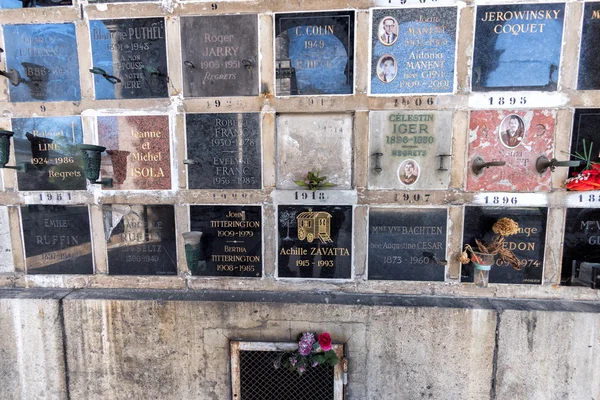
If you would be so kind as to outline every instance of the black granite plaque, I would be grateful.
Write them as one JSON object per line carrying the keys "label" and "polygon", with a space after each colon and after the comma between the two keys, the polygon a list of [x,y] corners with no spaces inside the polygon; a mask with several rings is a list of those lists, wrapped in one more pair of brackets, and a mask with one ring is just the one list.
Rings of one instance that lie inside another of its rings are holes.
{"label": "black granite plaque", "polygon": [[168,83],[164,18],[142,18],[136,19],[90,20],[90,33],[92,48],[93,66],[120,80],[120,82],[111,82],[100,74],[94,74],[94,82],[96,99],[123,99],[168,97]]}
{"label": "black granite plaque", "polygon": [[339,11],[334,12],[279,14],[275,16],[276,76],[276,92],[277,96],[296,95],[347,94],[353,94],[354,23],[355,11]]}
{"label": "black granite plaque", "polygon": [[278,205],[278,229],[279,235],[278,258],[278,277],[345,279],[351,279],[352,253],[352,206],[312,206]]}
{"label": "black granite plaque", "polygon": [[177,267],[174,209],[173,205],[104,205],[103,210],[103,216],[108,255],[108,270],[110,275],[176,275]]}
{"label": "black granite plaque", "polygon": [[[573,155],[578,154],[583,155],[587,153],[591,154],[590,161],[595,162],[600,162],[600,136],[597,134],[600,129],[600,109],[576,109],[575,112],[571,148],[571,160],[581,160]],[[570,175],[575,175],[579,172],[587,168],[585,164],[576,168],[569,168]]]}
{"label": "black granite plaque", "polygon": [[23,238],[25,246],[26,265],[28,274],[93,274],[93,262],[88,209],[87,206],[28,205],[30,206],[21,206],[21,212],[23,227]]}
{"label": "black granite plaque", "polygon": [[190,206],[191,231],[202,231],[200,262],[196,271],[192,271],[192,275],[213,276],[262,277],[262,206]]}
{"label": "black granite plaque", "polygon": [[186,114],[187,158],[193,162],[188,165],[188,180],[190,189],[261,189],[261,142],[260,113],[241,113],[239,114]]}
{"label": "black granite plaque", "polygon": [[596,90],[600,88],[600,64],[597,59],[597,51],[600,40],[600,3],[586,1],[584,11],[579,65],[578,86],[578,90]]}
{"label": "black granite plaque", "polygon": [[375,280],[445,281],[445,273],[447,209],[427,209],[411,210],[372,208],[369,213],[369,236],[368,279]]}
{"label": "black granite plaque", "polygon": [[17,172],[19,190],[23,191],[38,190],[86,190],[85,175],[83,169],[82,153],[77,146],[82,143],[83,137],[81,120],[80,116],[70,116],[66,117],[30,118],[12,118],[12,128],[14,132],[15,153],[17,165],[26,166],[26,170]]}
{"label": "black granite plaque", "polygon": [[[469,244],[476,250],[475,238],[489,243],[494,235],[492,228],[497,221],[505,216],[517,222],[519,226],[519,233],[506,237],[505,246],[512,251],[520,261],[521,270],[516,270],[507,263],[503,263],[500,257],[496,257],[495,263],[490,272],[489,283],[541,284],[543,275],[544,255],[547,215],[547,208],[543,207],[533,208],[511,208],[466,206],[465,210],[464,223],[463,244]],[[465,282],[472,282],[474,269],[473,264],[463,265],[461,280]]]}
{"label": "black granite plaque", "polygon": [[258,19],[256,15],[226,15],[224,16],[198,16],[181,18],[181,33],[183,69],[183,92],[186,97],[243,96],[258,95],[259,84],[258,45]]}
{"label": "black granite plaque", "polygon": [[[594,208],[571,208],[567,210],[566,217],[562,263],[561,284],[566,285],[579,285],[590,286],[590,281],[591,277],[586,277],[586,270],[593,266],[600,267],[600,209]],[[582,196],[590,196],[590,193],[583,193]]]}
{"label": "black granite plaque", "polygon": [[560,63],[565,3],[541,3],[537,4],[522,4],[477,6],[472,81],[472,91],[509,90],[556,90]]}

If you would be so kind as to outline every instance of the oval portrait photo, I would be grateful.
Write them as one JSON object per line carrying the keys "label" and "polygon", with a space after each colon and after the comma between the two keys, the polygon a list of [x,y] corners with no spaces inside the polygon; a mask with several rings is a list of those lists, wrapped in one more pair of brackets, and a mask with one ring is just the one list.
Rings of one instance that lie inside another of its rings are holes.
{"label": "oval portrait photo", "polygon": [[388,83],[392,82],[395,78],[398,71],[396,59],[390,54],[385,54],[381,56],[377,62],[377,75],[380,80],[384,83]]}
{"label": "oval portrait photo", "polygon": [[504,118],[500,125],[499,133],[501,142],[505,146],[509,148],[514,148],[520,145],[524,138],[525,131],[525,127],[523,119],[518,115],[514,114],[510,114]]}
{"label": "oval portrait photo", "polygon": [[420,171],[420,166],[415,160],[411,159],[407,159],[402,162],[399,166],[397,171],[397,175],[400,182],[405,185],[409,186],[415,184],[419,177]]}
{"label": "oval portrait photo", "polygon": [[380,21],[379,26],[378,32],[379,40],[383,45],[389,46],[394,44],[398,38],[398,30],[399,28],[396,19],[390,16],[386,16]]}

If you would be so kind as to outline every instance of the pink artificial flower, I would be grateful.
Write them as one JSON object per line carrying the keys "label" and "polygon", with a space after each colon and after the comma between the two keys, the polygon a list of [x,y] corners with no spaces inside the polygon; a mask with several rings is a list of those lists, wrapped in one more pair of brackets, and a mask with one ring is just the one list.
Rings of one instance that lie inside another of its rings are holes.
{"label": "pink artificial flower", "polygon": [[318,341],[320,346],[323,351],[328,351],[331,349],[331,345],[332,341],[330,334],[326,332],[324,332],[318,336]]}

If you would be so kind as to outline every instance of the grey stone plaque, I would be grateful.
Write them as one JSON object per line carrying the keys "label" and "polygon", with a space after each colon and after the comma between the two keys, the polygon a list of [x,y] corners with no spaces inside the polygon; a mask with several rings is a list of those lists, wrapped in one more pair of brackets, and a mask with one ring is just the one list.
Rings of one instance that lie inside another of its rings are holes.
{"label": "grey stone plaque", "polygon": [[0,206],[0,273],[8,273],[14,271],[13,256],[8,215],[8,207],[4,206]]}
{"label": "grey stone plaque", "polygon": [[260,113],[241,113],[239,114],[186,114],[187,153],[188,163],[188,180],[190,189],[261,189],[261,142]]}
{"label": "grey stone plaque", "polygon": [[405,190],[420,189],[448,189],[450,179],[452,111],[375,111],[370,113],[369,188],[378,189],[401,189]]}
{"label": "grey stone plaque", "polygon": [[319,171],[321,176],[327,176],[328,181],[337,185],[334,189],[348,189],[352,188],[353,126],[353,119],[351,115],[343,114],[332,114],[310,115],[279,115],[276,122],[277,136],[277,189],[300,189],[293,180],[301,180],[308,171]]}
{"label": "grey stone plaque", "polygon": [[185,97],[240,96],[247,96],[258,95],[259,80],[257,15],[228,15],[226,16],[198,16],[181,18],[181,32],[183,71],[183,91]]}

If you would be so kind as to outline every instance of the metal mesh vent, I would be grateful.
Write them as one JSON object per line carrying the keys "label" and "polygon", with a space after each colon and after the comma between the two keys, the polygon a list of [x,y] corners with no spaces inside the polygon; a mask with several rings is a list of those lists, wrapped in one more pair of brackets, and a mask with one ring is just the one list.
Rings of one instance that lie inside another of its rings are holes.
{"label": "metal mesh vent", "polygon": [[[281,351],[295,351],[298,347],[298,343],[280,342],[264,342],[230,341],[232,396],[232,400],[342,400],[344,395],[344,384],[342,362],[338,363],[335,367],[324,365],[309,369],[301,376],[284,368],[275,369],[273,365]],[[333,344],[332,348],[339,358],[343,358],[344,344]]]}
{"label": "metal mesh vent", "polygon": [[279,353],[275,351],[250,351],[240,350],[240,366],[241,400],[334,400],[334,367],[323,365],[311,369],[301,376],[284,368],[275,369],[273,363]]}

